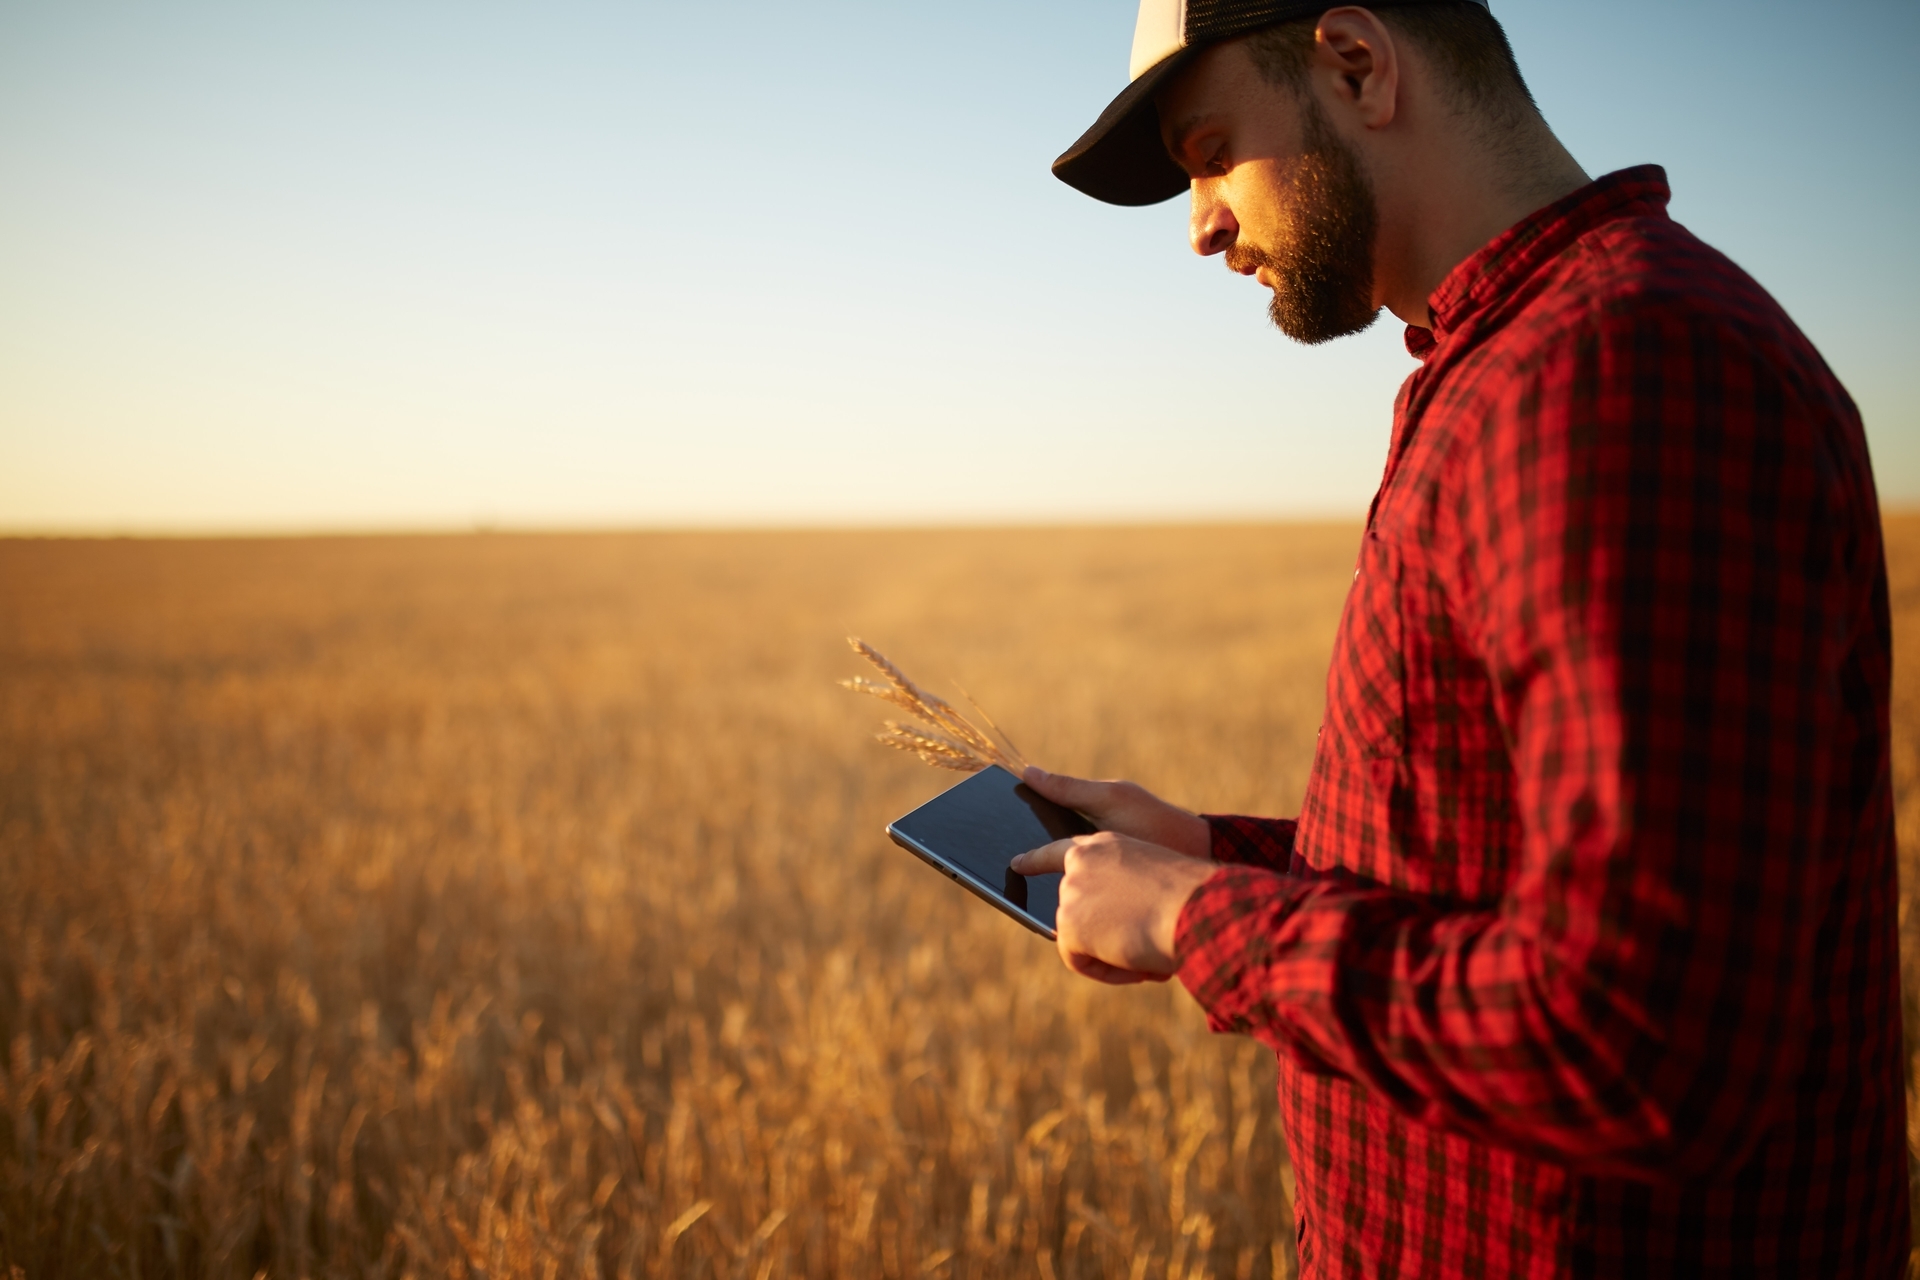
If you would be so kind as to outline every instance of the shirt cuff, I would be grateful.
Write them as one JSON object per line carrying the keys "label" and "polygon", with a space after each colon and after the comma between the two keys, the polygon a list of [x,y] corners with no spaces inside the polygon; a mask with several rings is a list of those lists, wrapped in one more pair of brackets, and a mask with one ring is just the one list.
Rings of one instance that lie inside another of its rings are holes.
{"label": "shirt cuff", "polygon": [[1190,895],[1176,924],[1175,949],[1180,980],[1207,1015],[1210,1030],[1221,1033],[1248,1034],[1274,1044],[1277,1020],[1261,972],[1273,958],[1273,928],[1310,889],[1310,884],[1263,868],[1231,865],[1222,867]]}
{"label": "shirt cuff", "polygon": [[1297,826],[1297,820],[1224,815],[1202,814],[1210,829],[1210,855],[1214,861],[1226,864],[1264,867],[1278,871],[1285,871],[1290,865]]}

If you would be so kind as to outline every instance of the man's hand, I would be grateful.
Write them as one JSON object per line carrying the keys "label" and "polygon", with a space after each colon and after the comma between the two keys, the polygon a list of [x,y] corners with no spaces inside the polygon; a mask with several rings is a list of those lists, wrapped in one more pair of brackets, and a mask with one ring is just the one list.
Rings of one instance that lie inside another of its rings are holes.
{"label": "man's hand", "polygon": [[1083,814],[1103,831],[1119,834],[1202,860],[1211,856],[1211,835],[1206,822],[1197,815],[1166,802],[1133,783],[1124,781],[1093,781],[1048,773],[1035,767],[1028,767],[1022,776],[1025,783],[1046,798]]}
{"label": "man's hand", "polygon": [[[1109,830],[1056,842],[1012,859],[1011,869],[1023,875],[1063,872],[1056,918],[1059,951],[1065,963],[1077,973],[1114,984],[1167,980],[1177,969],[1174,940],[1180,913],[1193,891],[1217,870],[1215,863]],[[1087,784],[1098,786],[1124,786],[1129,784]]]}

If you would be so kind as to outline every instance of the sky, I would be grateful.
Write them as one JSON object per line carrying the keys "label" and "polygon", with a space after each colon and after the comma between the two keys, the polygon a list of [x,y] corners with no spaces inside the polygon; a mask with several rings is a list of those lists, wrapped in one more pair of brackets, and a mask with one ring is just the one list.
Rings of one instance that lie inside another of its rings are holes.
{"label": "sky", "polygon": [[[1360,336],[1308,350],[1267,326],[1264,291],[1187,250],[1184,199],[1140,211],[1099,205],[1056,182],[1047,167],[1126,82],[1132,0],[658,3],[560,3],[0,0],[0,532],[127,533],[1253,519],[1360,514],[1379,482],[1395,388],[1412,366],[1391,315]],[[1493,1],[1546,118],[1590,174],[1652,161],[1669,169],[1674,216],[1749,270],[1794,316],[1862,406],[1884,504],[1920,505],[1916,210],[1920,205],[1920,5],[1908,0]]]}

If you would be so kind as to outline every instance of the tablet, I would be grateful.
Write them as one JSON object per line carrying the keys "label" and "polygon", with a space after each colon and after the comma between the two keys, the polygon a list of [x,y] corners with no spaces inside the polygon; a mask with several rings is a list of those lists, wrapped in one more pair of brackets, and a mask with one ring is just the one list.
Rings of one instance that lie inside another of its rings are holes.
{"label": "tablet", "polygon": [[1047,800],[1004,769],[991,765],[890,824],[886,830],[892,840],[1026,927],[1053,940],[1060,874],[1024,877],[1008,869],[1011,858],[1063,838],[1092,833],[1097,829],[1079,814]]}

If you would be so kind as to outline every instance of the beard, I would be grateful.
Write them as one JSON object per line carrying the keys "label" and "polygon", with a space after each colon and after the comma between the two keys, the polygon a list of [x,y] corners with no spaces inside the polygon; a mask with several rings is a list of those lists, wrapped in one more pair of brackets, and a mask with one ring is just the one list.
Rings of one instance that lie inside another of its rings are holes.
{"label": "beard", "polygon": [[1353,149],[1335,134],[1316,103],[1304,102],[1306,150],[1288,173],[1279,242],[1269,248],[1239,241],[1225,252],[1226,266],[1241,273],[1264,266],[1274,286],[1268,312],[1273,325],[1302,344],[1318,344],[1367,329],[1380,314],[1372,299],[1378,211],[1374,193]]}

